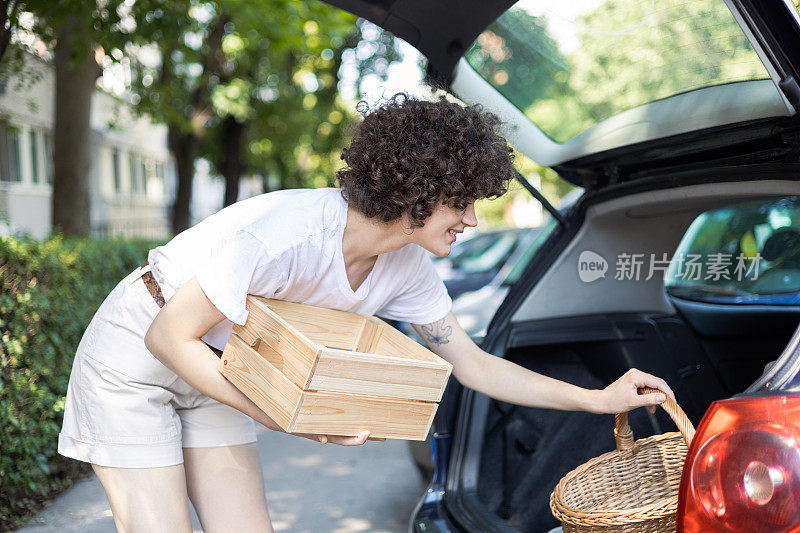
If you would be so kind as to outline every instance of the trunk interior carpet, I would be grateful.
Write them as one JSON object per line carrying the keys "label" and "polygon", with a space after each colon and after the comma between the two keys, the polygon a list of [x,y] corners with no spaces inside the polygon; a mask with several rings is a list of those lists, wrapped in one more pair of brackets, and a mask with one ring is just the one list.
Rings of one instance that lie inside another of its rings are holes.
{"label": "trunk interior carpet", "polygon": [[[570,412],[522,407],[493,400],[489,410],[479,468],[478,496],[491,511],[522,532],[529,533],[545,532],[559,525],[551,513],[549,506],[550,494],[563,475],[590,459],[616,448],[613,437],[614,415],[599,415],[582,412]],[[575,353],[565,348],[540,348],[509,354],[509,359],[536,372],[586,388],[602,389],[605,385],[589,372]],[[630,414],[630,423],[636,439],[654,434],[650,413],[641,407]]]}

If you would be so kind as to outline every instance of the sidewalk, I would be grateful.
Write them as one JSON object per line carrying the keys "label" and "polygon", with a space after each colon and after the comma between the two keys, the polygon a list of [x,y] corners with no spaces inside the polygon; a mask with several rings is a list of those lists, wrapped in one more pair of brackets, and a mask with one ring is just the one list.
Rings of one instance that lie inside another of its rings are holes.
{"label": "sidewalk", "polygon": [[[305,533],[406,532],[412,510],[426,489],[412,461],[405,441],[369,442],[360,448],[318,444],[308,440],[270,431],[259,426],[258,443],[264,472],[268,504],[275,531]],[[116,531],[107,498],[97,478],[92,475],[78,483],[19,531],[27,533],[41,532],[78,533],[112,533]],[[196,515],[192,509],[193,527],[196,532],[202,531]]]}

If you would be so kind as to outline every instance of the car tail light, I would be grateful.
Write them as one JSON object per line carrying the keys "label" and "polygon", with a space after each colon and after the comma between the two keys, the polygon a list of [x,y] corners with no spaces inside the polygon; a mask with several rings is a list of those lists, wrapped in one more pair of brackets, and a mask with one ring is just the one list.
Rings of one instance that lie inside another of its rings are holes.
{"label": "car tail light", "polygon": [[711,406],[698,427],[688,452],[681,480],[676,531],[688,533],[738,532],[757,533],[800,532],[800,396],[762,396],[718,401]]}

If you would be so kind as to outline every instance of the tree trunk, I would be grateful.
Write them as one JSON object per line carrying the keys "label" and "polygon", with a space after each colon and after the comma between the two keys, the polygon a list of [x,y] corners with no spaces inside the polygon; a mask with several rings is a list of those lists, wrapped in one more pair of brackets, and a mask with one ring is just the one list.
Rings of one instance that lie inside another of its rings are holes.
{"label": "tree trunk", "polygon": [[241,176],[244,171],[244,165],[241,155],[243,137],[245,126],[233,117],[233,116],[228,115],[224,121],[222,126],[223,138],[223,151],[221,168],[221,172],[225,180],[226,185],[225,189],[224,206],[229,206],[237,201],[239,193],[240,180]]}
{"label": "tree trunk", "polygon": [[[188,132],[175,123],[168,125],[168,146],[176,162],[176,168],[178,181],[175,201],[172,207],[171,217],[172,231],[176,235],[191,226],[191,205],[194,164],[200,152],[200,137],[204,134],[205,123],[210,114],[209,91],[207,86],[199,85],[191,96],[190,109],[186,117]],[[209,75],[220,75],[224,56],[221,52],[222,40],[224,36],[226,23],[231,20],[225,13],[219,15],[211,33],[207,38],[208,48],[205,54],[201,79]],[[162,60],[160,83],[167,87],[173,77],[171,55],[172,49],[162,50]]]}
{"label": "tree trunk", "polygon": [[[0,2],[0,17],[0,61],[5,54],[9,44],[12,33],[14,31],[13,22],[16,16],[16,12],[18,4],[17,0],[5,0]],[[9,27],[5,27],[7,23]]]}
{"label": "tree trunk", "polygon": [[90,228],[90,172],[91,164],[90,153],[91,131],[90,125],[91,103],[97,77],[102,73],[92,54],[77,63],[73,60],[73,48],[72,41],[79,33],[80,28],[78,19],[71,17],[58,33],[55,51],[55,73],[54,164],[54,175],[52,195],[52,225],[55,231],[61,231],[66,235],[88,236]]}
{"label": "tree trunk", "polygon": [[190,208],[192,193],[192,185],[194,173],[194,164],[199,152],[199,140],[195,135],[185,133],[177,126],[169,126],[168,136],[169,148],[175,159],[178,180],[176,197],[172,209],[171,221],[173,234],[178,234],[191,226],[191,213]]}

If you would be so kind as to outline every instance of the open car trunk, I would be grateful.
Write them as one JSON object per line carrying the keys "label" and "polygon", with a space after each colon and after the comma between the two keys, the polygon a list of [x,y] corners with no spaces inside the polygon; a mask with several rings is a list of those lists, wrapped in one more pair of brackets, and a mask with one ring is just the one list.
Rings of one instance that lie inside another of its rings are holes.
{"label": "open car trunk", "polygon": [[[526,323],[531,338],[526,345],[509,349],[506,358],[531,370],[587,388],[603,388],[631,367],[665,377],[674,389],[679,404],[696,426],[711,402],[741,392],[761,375],[764,366],[777,357],[795,329],[800,313],[788,311],[782,315],[751,319],[749,327],[713,335],[700,335],[682,315],[622,314],[589,316]],[[596,415],[580,412],[567,413],[543,409],[526,408],[491,400],[486,417],[476,493],[488,510],[520,531],[529,532],[547,531],[558,524],[550,513],[549,496],[560,478],[575,467],[614,448],[613,415]],[[669,418],[660,408],[654,416],[645,409],[639,409],[630,414],[630,423],[636,439],[676,429]]]}
{"label": "open car trunk", "polygon": [[[504,304],[489,331],[486,349],[526,368],[585,388],[602,389],[632,367],[665,378],[676,394],[678,403],[696,426],[712,402],[744,392],[782,352],[800,321],[800,308],[796,305],[741,305],[699,302],[668,296],[661,279],[620,281],[613,279],[614,257],[621,252],[674,253],[694,218],[705,211],[749,199],[799,193],[797,182],[779,180],[758,182],[733,182],[621,191],[587,199],[570,215],[571,229],[531,264]],[[458,422],[469,425],[464,440],[455,444],[451,462],[458,479],[451,482],[448,505],[460,506],[459,516],[469,516],[468,530],[546,532],[559,525],[549,510],[550,493],[564,474],[590,459],[614,449],[613,416],[519,407],[473,393]],[[630,414],[630,423],[636,439],[676,429],[666,413],[659,409],[653,416],[644,408]],[[605,280],[589,283],[579,281],[576,271],[578,256],[587,248],[606,258],[611,266]],[[513,316],[503,326],[502,314]]]}

